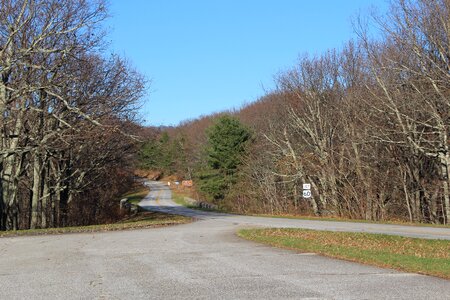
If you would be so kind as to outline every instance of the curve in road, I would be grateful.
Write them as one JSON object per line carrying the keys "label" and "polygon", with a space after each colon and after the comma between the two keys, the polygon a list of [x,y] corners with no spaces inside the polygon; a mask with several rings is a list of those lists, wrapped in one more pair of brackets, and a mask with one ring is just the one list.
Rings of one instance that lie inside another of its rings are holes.
{"label": "curve in road", "polygon": [[140,203],[144,208],[194,216],[199,220],[189,224],[160,228],[113,232],[6,238],[0,239],[0,278],[2,286],[0,298],[5,299],[409,299],[450,299],[450,282],[438,278],[378,268],[324,257],[310,253],[299,253],[270,247],[243,240],[234,235],[237,228],[252,226],[276,226],[376,232],[385,232],[408,235],[446,237],[446,232],[435,228],[425,229],[386,225],[366,224],[343,223],[248,217],[188,210],[173,203],[169,190],[160,183],[150,182],[152,192]]}
{"label": "curve in road", "polygon": [[231,223],[236,223],[243,226],[252,226],[301,228],[319,230],[377,233],[406,236],[411,237],[434,239],[445,239],[450,240],[450,228],[417,226],[386,224],[363,223],[353,222],[331,221],[309,220],[280,218],[258,217],[228,214],[203,211],[186,208],[173,202],[171,192],[168,186],[161,182],[153,181],[147,181],[145,184],[150,188],[150,192],[139,204],[143,209],[183,215],[193,217],[200,220],[213,220]]}

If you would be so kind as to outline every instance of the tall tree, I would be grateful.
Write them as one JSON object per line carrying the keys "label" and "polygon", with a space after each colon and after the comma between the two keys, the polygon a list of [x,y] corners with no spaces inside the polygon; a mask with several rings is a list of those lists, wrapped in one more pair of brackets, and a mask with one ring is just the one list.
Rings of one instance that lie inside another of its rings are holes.
{"label": "tall tree", "polygon": [[252,135],[249,129],[246,127],[237,119],[226,114],[225,116],[219,117],[215,124],[208,129],[207,133],[208,141],[206,151],[206,167],[198,174],[200,181],[200,189],[215,200],[220,200],[224,198],[231,187],[236,181],[238,169],[242,162],[242,159]]}
{"label": "tall tree", "polygon": [[61,0],[5,0],[0,2],[0,137],[0,230],[11,229],[44,227],[61,225],[68,209],[75,207],[80,194],[90,188],[106,188],[94,181],[106,173],[107,166],[124,164],[116,154],[133,146],[131,140],[117,140],[118,135],[124,135],[133,116],[133,111],[144,90],[144,79],[121,59],[114,56],[107,60],[101,51],[103,35],[101,23],[107,16],[105,3],[101,0],[83,1]]}

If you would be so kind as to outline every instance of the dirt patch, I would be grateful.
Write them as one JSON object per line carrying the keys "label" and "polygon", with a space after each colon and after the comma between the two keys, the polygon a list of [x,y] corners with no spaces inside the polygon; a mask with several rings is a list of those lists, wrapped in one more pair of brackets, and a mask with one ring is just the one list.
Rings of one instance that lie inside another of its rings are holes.
{"label": "dirt patch", "polygon": [[148,180],[158,180],[161,178],[162,174],[162,172],[161,171],[149,170],[137,169],[134,171],[134,175],[138,177],[150,179]]}

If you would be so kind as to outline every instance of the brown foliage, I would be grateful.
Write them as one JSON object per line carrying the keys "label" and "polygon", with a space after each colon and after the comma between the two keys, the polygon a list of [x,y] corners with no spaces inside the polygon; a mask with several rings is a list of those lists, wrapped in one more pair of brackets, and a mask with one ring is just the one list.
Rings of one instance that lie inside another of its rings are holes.
{"label": "brown foliage", "polygon": [[1,119],[0,136],[1,140],[0,165],[0,230],[62,226],[70,224],[85,224],[107,219],[115,214],[112,200],[120,194],[131,174],[130,169],[135,142],[131,134],[138,128],[133,122],[137,105],[145,87],[145,80],[122,59],[116,56],[106,59],[98,50],[102,45],[103,33],[99,24],[106,18],[106,7],[103,1],[40,0],[36,1],[19,1],[5,0],[0,3],[0,111]]}

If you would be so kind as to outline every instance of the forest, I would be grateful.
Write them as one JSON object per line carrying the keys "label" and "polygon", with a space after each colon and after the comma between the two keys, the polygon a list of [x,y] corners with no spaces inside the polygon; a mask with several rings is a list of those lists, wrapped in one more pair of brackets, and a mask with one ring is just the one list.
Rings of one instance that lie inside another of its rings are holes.
{"label": "forest", "polygon": [[[153,135],[142,146],[139,152],[140,166],[194,180],[197,189],[204,199],[214,202],[224,209],[240,213],[289,214],[327,216],[371,220],[399,220],[415,222],[448,224],[450,220],[450,151],[450,2],[446,0],[395,0],[386,14],[355,18],[353,23],[357,37],[340,47],[319,55],[302,55],[294,66],[276,76],[276,88],[256,101],[241,108],[186,121],[173,128],[152,129]],[[302,183],[311,183],[313,198],[302,198]]]}
{"label": "forest", "polygon": [[[185,121],[174,127],[146,127],[140,122],[139,109],[150,82],[124,58],[107,52],[104,21],[109,17],[106,1],[40,0],[0,0],[0,230],[28,229],[104,223],[119,219],[118,199],[133,185],[134,169],[158,170],[163,174],[192,180],[202,200],[211,201],[228,212],[326,216],[372,220],[399,220],[415,222],[449,224],[450,218],[450,0],[395,0],[386,14],[372,14],[354,19],[355,38],[339,47],[317,55],[302,55],[292,67],[276,75],[276,87],[254,102],[240,108]],[[312,198],[302,198],[303,183],[312,184]]]}
{"label": "forest", "polygon": [[105,52],[104,28],[102,23],[108,15],[106,4],[102,1],[45,0],[28,1],[0,0],[0,113],[1,119],[0,136],[1,140],[0,163],[0,230],[57,227],[100,223],[114,220],[118,213],[117,196],[129,189],[132,179],[134,158],[138,145],[138,135],[141,128],[136,121],[136,114],[140,101],[146,90],[146,79],[133,69],[125,59]]}

